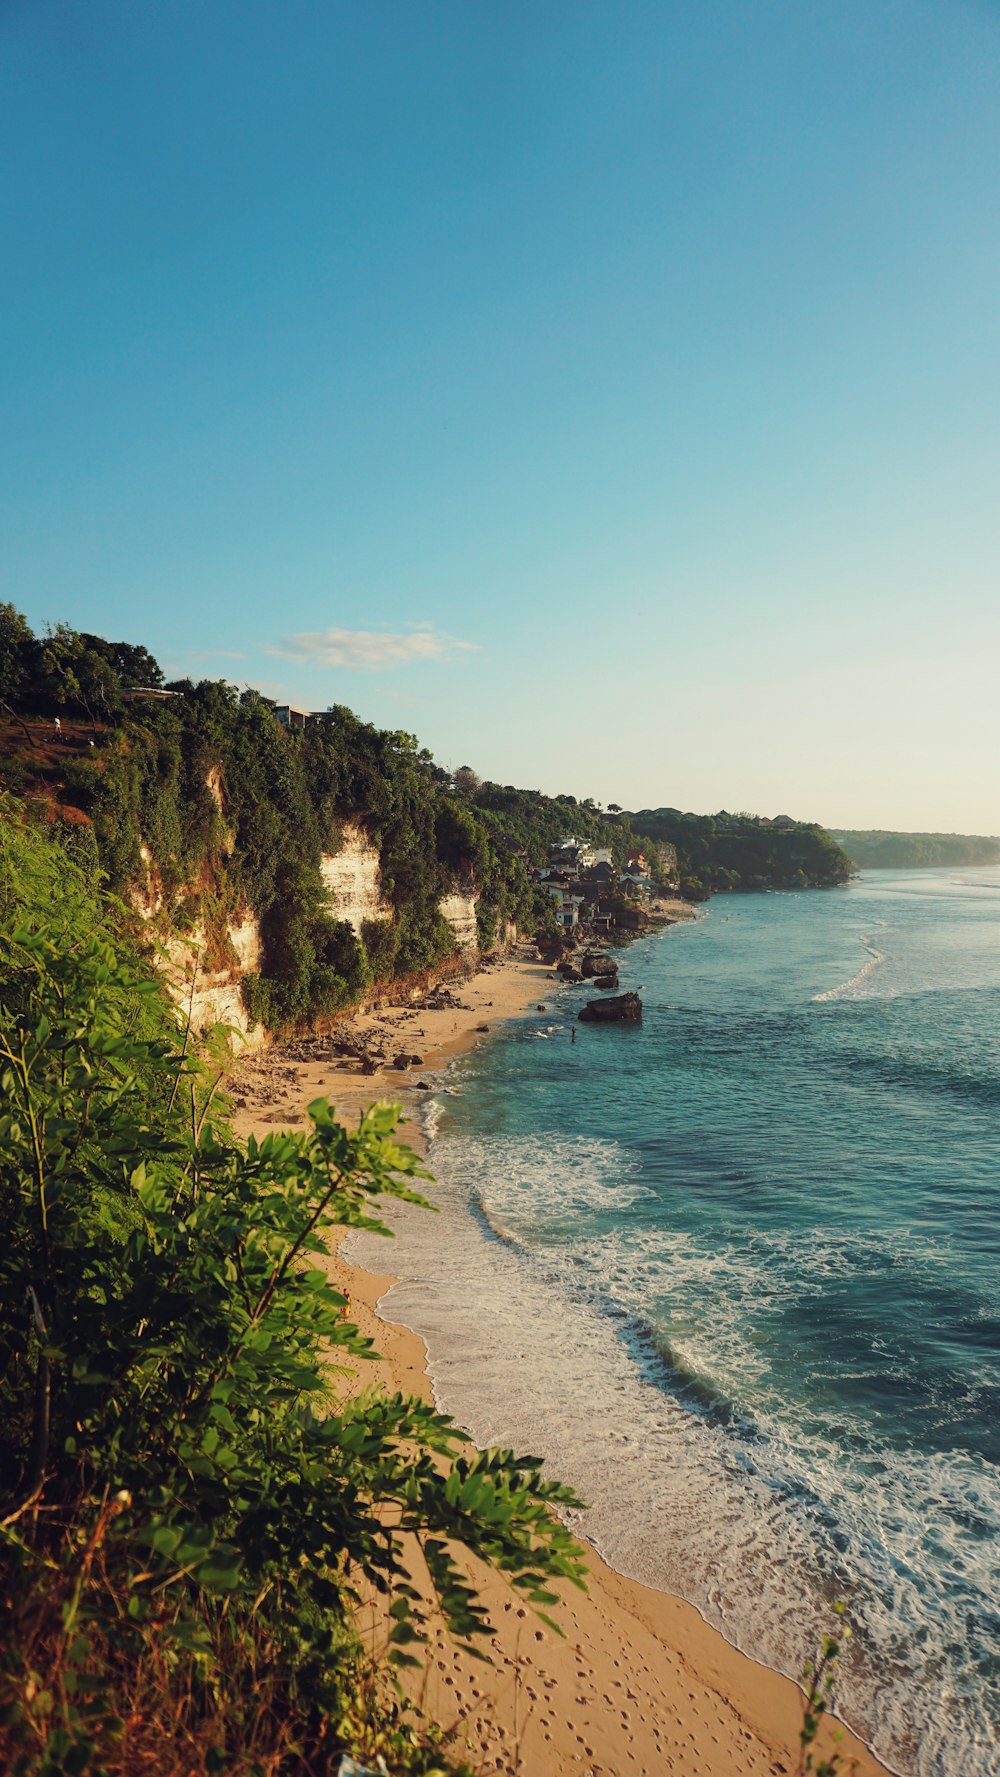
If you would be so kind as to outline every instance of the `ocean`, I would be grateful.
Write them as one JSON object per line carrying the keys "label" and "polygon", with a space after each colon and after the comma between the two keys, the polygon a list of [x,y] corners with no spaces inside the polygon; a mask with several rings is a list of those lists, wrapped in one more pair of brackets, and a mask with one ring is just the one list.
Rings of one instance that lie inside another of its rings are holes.
{"label": "ocean", "polygon": [[924,1777],[1000,1774],[1000,869],[871,872],[845,889],[716,897],[696,922],[638,941],[620,954],[621,983],[644,999],[642,1028],[572,1026],[591,988],[555,988],[542,1011],[499,1029],[480,1050],[457,1061],[426,1110],[437,1217],[403,1206],[394,1245],[355,1236],[349,1256],[399,1275],[384,1310],[425,1337],[437,1399],[477,1440],[538,1452],[589,1504],[576,1525],[619,1571],[687,1598],[740,1649],[796,1677],[841,1600],[853,1629],[838,1690],[839,1711],[895,1770]]}

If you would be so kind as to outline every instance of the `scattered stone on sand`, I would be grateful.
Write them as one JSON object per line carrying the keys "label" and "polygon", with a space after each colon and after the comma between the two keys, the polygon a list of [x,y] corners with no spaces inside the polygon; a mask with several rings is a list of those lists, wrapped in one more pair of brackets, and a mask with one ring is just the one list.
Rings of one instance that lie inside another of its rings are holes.
{"label": "scattered stone on sand", "polygon": [[392,1067],[399,1071],[405,1071],[411,1067],[423,1065],[423,1056],[403,1051],[399,1051],[392,1059]]}

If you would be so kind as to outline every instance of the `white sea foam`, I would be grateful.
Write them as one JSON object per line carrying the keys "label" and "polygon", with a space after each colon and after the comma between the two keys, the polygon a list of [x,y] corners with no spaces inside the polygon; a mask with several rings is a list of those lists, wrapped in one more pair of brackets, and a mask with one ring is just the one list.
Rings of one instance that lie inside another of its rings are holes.
{"label": "white sea foam", "polygon": [[987,892],[995,895],[1000,894],[1000,883],[995,875],[991,877],[981,877],[957,876],[950,880],[955,886],[975,889]]}
{"label": "white sea foam", "polygon": [[421,1119],[425,1138],[429,1146],[434,1141],[439,1128],[443,1112],[443,1108],[439,1099],[431,1095],[421,1108]]}
{"label": "white sea foam", "polygon": [[884,953],[877,948],[867,936],[862,936],[861,941],[862,947],[868,954],[868,959],[850,979],[830,989],[812,996],[813,1003],[822,1003],[845,999],[862,997],[876,970],[886,959]]}
{"label": "white sea foam", "polygon": [[[559,1136],[496,1140],[443,1135],[432,1153],[442,1220],[394,1205],[396,1285],[386,1298],[386,1314],[420,1331],[428,1344],[435,1397],[478,1441],[539,1450],[589,1504],[578,1526],[621,1571],[687,1597],[739,1647],[794,1675],[813,1648],[831,1598],[848,1597],[861,1628],[848,1659],[841,1690],[846,1715],[893,1765],[926,1777],[1000,1773],[1000,1756],[976,1700],[975,1665],[990,1658],[974,1627],[983,1596],[1000,1603],[988,1529],[1000,1534],[1000,1479],[991,1465],[957,1453],[928,1458],[897,1449],[856,1446],[855,1427],[827,1420],[802,1430],[767,1390],[768,1349],[747,1336],[790,1293],[815,1294],[872,1258],[863,1235],[762,1234],[748,1247],[705,1242],[650,1226],[628,1234],[608,1227],[600,1212],[635,1204],[645,1195],[635,1160],[614,1142]],[[680,1324],[670,1354],[695,1380],[711,1379],[727,1396],[765,1402],[751,1426],[713,1408],[710,1396],[685,1400],[651,1333],[656,1302],[668,1290]],[[911,1268],[936,1263],[934,1243],[913,1229],[893,1236],[897,1259]],[[951,1690],[941,1682],[946,1647],[952,1668],[969,1681]],[[375,1262],[366,1236],[354,1236],[352,1253]],[[879,1240],[879,1259],[891,1265],[894,1254]]]}

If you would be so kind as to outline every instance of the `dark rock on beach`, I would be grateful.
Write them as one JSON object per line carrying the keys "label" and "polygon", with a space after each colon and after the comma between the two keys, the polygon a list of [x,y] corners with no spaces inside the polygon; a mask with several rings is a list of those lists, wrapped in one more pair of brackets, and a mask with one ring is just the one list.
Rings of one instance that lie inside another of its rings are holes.
{"label": "dark rock on beach", "polygon": [[579,983],[583,978],[581,971],[570,962],[565,960],[558,963],[556,972],[563,981],[574,983]]}
{"label": "dark rock on beach", "polygon": [[613,975],[617,973],[617,964],[614,958],[606,952],[587,952],[581,960],[580,967],[581,975],[585,978],[594,978],[607,975]]}
{"label": "dark rock on beach", "polygon": [[628,992],[622,995],[597,1002],[588,1002],[581,1010],[578,1015],[580,1021],[594,1022],[640,1023],[642,1019],[642,1001],[636,993]]}
{"label": "dark rock on beach", "polygon": [[561,936],[549,935],[547,934],[539,938],[537,954],[540,961],[548,965],[555,963],[563,956],[563,940]]}

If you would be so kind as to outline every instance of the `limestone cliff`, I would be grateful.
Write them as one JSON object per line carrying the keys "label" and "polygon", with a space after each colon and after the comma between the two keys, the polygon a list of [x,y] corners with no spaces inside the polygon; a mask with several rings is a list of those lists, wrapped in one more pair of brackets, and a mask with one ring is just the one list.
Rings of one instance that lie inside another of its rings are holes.
{"label": "limestone cliff", "polygon": [[[343,845],[336,855],[324,854],[321,863],[322,881],[333,897],[333,912],[337,918],[348,921],[360,937],[363,922],[392,920],[393,910],[381,887],[379,853],[360,826],[348,822],[343,829]],[[443,896],[439,908],[453,930],[458,948],[464,951],[478,950],[477,901],[472,885],[468,884],[462,889]]]}
{"label": "limestone cliff", "polygon": [[[183,935],[172,935],[157,944],[157,957],[181,1018],[191,1016],[193,1028],[199,1032],[220,1023],[232,1028],[236,1048],[258,1047],[270,1038],[265,1026],[251,1021],[241,994],[244,978],[257,973],[261,965],[261,935],[258,920],[248,912],[238,922],[229,924],[222,933],[210,934],[200,919]],[[379,853],[362,826],[348,822],[343,829],[343,842],[338,852],[321,856],[321,877],[330,897],[333,916],[350,924],[359,938],[365,925],[392,922],[394,909],[382,889]],[[471,883],[443,897],[440,907],[454,934],[456,949],[471,959],[478,953],[477,900]],[[161,885],[147,847],[142,846],[145,886],[133,894],[133,905],[154,932],[164,905]],[[504,933],[508,943],[516,934],[512,929]]]}
{"label": "limestone cliff", "polygon": [[381,889],[379,853],[361,827],[353,824],[345,824],[343,831],[343,845],[336,855],[324,854],[321,863],[322,880],[333,899],[333,911],[338,919],[348,921],[360,937],[363,922],[392,920],[392,908]]}
{"label": "limestone cliff", "polygon": [[159,947],[158,956],[169,991],[183,1020],[190,1016],[193,1029],[198,1033],[218,1024],[229,1026],[235,1034],[235,1048],[258,1047],[268,1040],[268,1034],[261,1025],[253,1025],[244,1005],[241,989],[244,978],[258,970],[260,963],[260,932],[257,920],[249,913],[240,922],[227,926],[224,946],[210,943],[203,926],[198,922],[185,937],[173,936]]}
{"label": "limestone cliff", "polygon": [[[130,898],[133,908],[150,927],[154,948],[154,957],[165,978],[167,988],[183,1021],[190,1016],[193,1029],[199,1033],[221,1023],[235,1032],[234,1045],[240,1049],[258,1047],[268,1040],[268,1032],[251,1021],[243,1001],[242,982],[260,968],[261,944],[259,921],[249,912],[210,937],[202,920],[197,920],[186,933],[161,936],[164,898],[161,880],[146,843],[139,846],[144,875],[143,884],[134,888]],[[215,796],[211,775],[207,785]]]}
{"label": "limestone cliff", "polygon": [[455,892],[444,897],[440,904],[441,912],[452,928],[458,947],[464,951],[476,951],[479,945],[477,919],[477,900],[471,888],[463,892]]}

